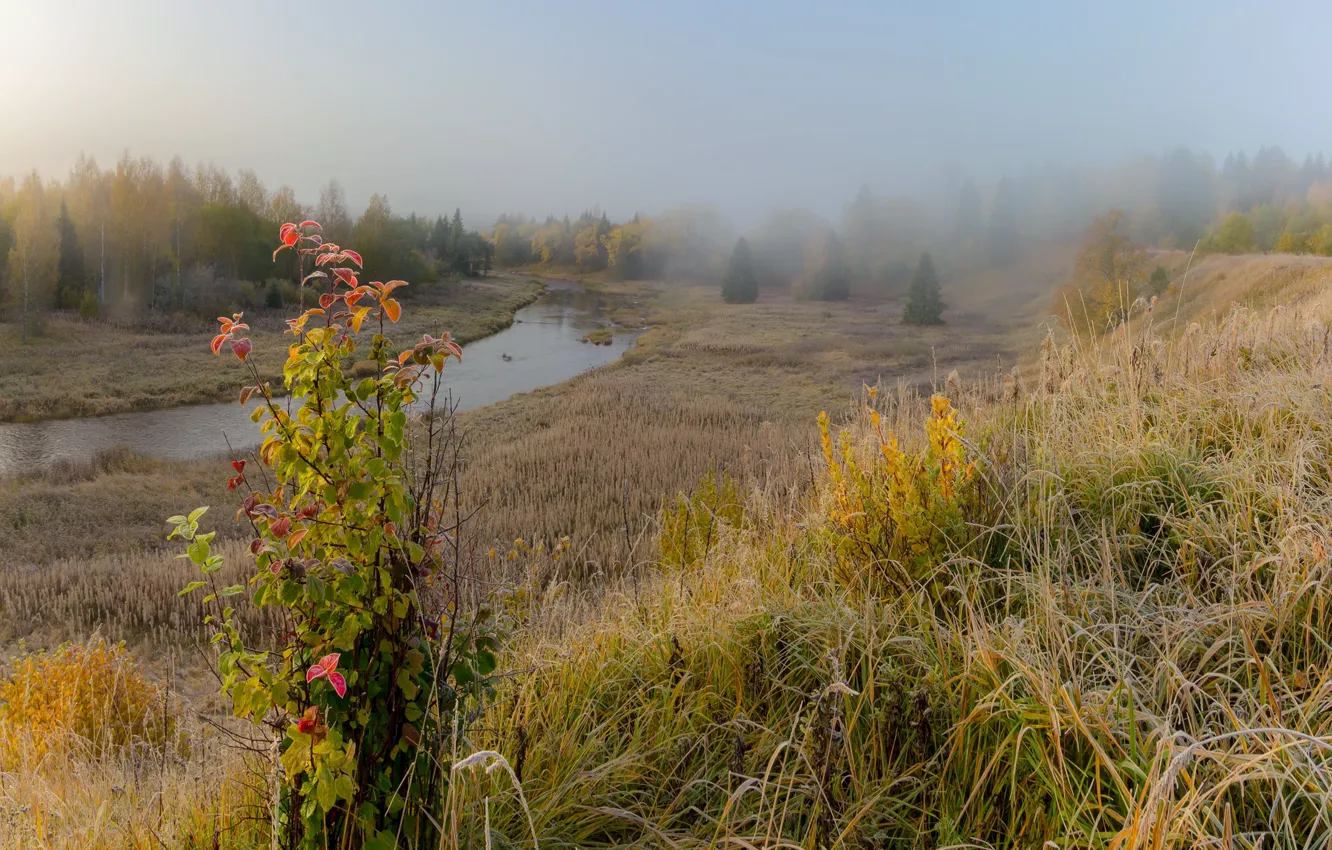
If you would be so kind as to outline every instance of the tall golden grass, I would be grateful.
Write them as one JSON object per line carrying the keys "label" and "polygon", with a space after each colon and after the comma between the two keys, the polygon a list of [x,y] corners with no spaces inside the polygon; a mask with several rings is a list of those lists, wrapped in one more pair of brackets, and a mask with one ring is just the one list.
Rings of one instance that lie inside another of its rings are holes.
{"label": "tall golden grass", "polygon": [[[802,455],[773,446],[763,473],[746,476],[744,518],[709,524],[709,545],[665,567],[643,552],[644,568],[591,583],[545,570],[509,598],[504,615],[512,634],[497,698],[447,757],[461,765],[450,788],[448,846],[705,847],[906,847],[1300,848],[1332,845],[1332,463],[1332,296],[1317,290],[1285,308],[1237,309],[1163,336],[1158,308],[1139,304],[1134,325],[1098,343],[1048,341],[1030,367],[990,382],[943,381],[960,421],[973,476],[960,521],[928,544],[906,582],[865,583],[849,572],[833,480],[809,425]],[[587,405],[618,391],[621,408],[643,405],[643,414],[598,431],[580,431],[587,410],[538,407],[526,430],[553,433],[546,450],[561,454],[582,442],[640,440],[644,451],[663,442],[662,468],[705,454],[685,437],[654,435],[651,425],[681,405],[676,431],[738,422],[733,450],[763,427],[732,405],[617,387],[614,372],[586,377]],[[883,448],[869,408],[908,452],[921,445],[931,402],[906,385],[881,388],[847,424],[846,457],[864,470]],[[519,454],[509,459],[527,479],[547,482],[560,468],[525,467]],[[15,822],[23,829],[62,803],[50,796]],[[65,768],[96,786],[97,764]]]}
{"label": "tall golden grass", "polygon": [[[827,526],[827,477],[797,511],[756,488],[744,528],[723,529],[705,564],[610,586],[596,602],[562,595],[529,625],[510,663],[525,673],[490,712],[494,735],[473,745],[498,750],[514,765],[539,834],[574,846],[957,847],[1316,847],[1332,842],[1332,593],[1328,591],[1332,470],[1328,465],[1328,298],[1300,307],[1261,313],[1239,309],[1172,342],[1144,335],[1111,340],[1099,351],[1050,346],[1028,387],[986,388],[956,398],[998,519],[955,538],[938,555],[939,581],[885,598],[846,583],[817,532]],[[490,830],[510,842],[522,842],[528,821],[505,781],[490,785]],[[913,393],[883,393],[876,405],[898,436],[918,433],[927,410]],[[852,428],[853,444],[872,452],[878,444],[863,424]]]}
{"label": "tall golden grass", "polygon": [[47,848],[94,850],[109,847],[256,847],[262,838],[263,767],[225,746],[229,736],[181,709],[181,699],[168,682],[152,681],[121,647],[92,639],[84,644],[65,645],[52,653],[28,654],[0,665],[0,845],[8,850]]}

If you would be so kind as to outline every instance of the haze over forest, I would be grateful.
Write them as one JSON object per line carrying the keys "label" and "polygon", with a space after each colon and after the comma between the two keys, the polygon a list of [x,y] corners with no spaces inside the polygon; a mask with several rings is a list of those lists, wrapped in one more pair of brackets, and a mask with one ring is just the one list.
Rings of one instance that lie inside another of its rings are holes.
{"label": "haze over forest", "polygon": [[8,0],[0,41],[0,173],[64,178],[81,152],[110,167],[126,149],[136,156],[210,162],[226,170],[253,169],[268,186],[287,185],[309,205],[330,177],[341,179],[354,215],[378,192],[397,209],[433,217],[463,207],[479,225],[504,212],[559,216],[599,205],[617,220],[694,203],[710,204],[745,230],[775,206],[804,207],[833,220],[862,184],[884,197],[908,195],[946,207],[967,177],[991,187],[1002,176],[1094,174],[1183,145],[1219,166],[1228,153],[1279,144],[1297,164],[1332,141],[1332,118],[1308,97],[1322,69],[1319,37],[1332,21],[1327,4],[1296,2],[1261,8],[1242,3],[1123,3],[1095,8],[1050,3],[934,5],[749,3],[579,4],[577,9],[523,1],[505,9],[463,4],[229,4],[223,9],[141,0],[116,5],[62,0]]}

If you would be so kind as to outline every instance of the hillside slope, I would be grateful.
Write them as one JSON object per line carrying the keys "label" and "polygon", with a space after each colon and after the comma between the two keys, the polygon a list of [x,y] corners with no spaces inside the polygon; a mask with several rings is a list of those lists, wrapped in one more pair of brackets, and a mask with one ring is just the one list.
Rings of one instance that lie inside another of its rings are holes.
{"label": "hillside slope", "polygon": [[[675,533],[676,565],[611,592],[597,605],[536,586],[512,666],[529,671],[493,709],[475,746],[496,748],[518,765],[538,833],[579,846],[1066,847],[1326,846],[1332,836],[1332,575],[1327,517],[1332,505],[1327,299],[1315,298],[1273,312],[1238,309],[1170,346],[1158,339],[1111,341],[1099,358],[1048,346],[1033,386],[968,391],[953,387],[953,404],[880,392],[843,434],[829,433],[811,494],[802,498],[779,486],[748,493],[742,518]],[[492,786],[492,827],[517,843],[527,823],[503,783]],[[719,504],[693,504],[688,516],[722,516]]]}
{"label": "hillside slope", "polygon": [[1172,321],[1177,311],[1183,329],[1190,322],[1202,319],[1216,319],[1233,305],[1242,304],[1262,309],[1284,304],[1298,304],[1332,286],[1332,258],[1292,254],[1209,255],[1196,259],[1190,267],[1188,252],[1155,252],[1151,258],[1171,271],[1172,287],[1160,298],[1158,322]]}

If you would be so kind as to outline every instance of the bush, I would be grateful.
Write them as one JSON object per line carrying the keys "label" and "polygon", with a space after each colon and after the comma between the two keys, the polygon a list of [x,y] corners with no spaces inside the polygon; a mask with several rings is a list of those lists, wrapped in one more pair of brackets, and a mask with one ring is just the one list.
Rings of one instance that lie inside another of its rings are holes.
{"label": "bush", "polygon": [[[258,396],[253,421],[263,420],[258,476],[247,472],[247,461],[236,459],[228,486],[247,493],[236,517],[248,521],[253,572],[245,583],[222,584],[223,557],[212,550],[215,533],[199,530],[205,508],[167,519],[199,574],[180,594],[198,593],[214,627],[220,678],[235,715],[276,733],[282,768],[278,805],[283,847],[392,846],[400,833],[422,847],[449,817],[444,810],[453,752],[492,689],[500,629],[488,610],[466,605],[460,590],[460,522],[455,511],[459,445],[450,410],[429,406],[423,426],[409,429],[407,412],[422,393],[433,400],[447,359],[462,354],[446,332],[399,352],[383,333],[361,335],[362,325],[385,330],[399,320],[403,306],[392,294],[404,281],[361,283],[361,255],[321,240],[315,222],[282,225],[278,252],[293,250],[303,274],[313,268],[320,304],[286,323],[293,337],[283,375],[289,403],[280,403],[255,367],[241,314],[222,318],[211,351],[229,350],[246,366],[253,385],[240,390],[241,401]],[[285,627],[278,635],[242,636],[232,597],[246,595],[257,608],[279,612]],[[348,372],[367,359],[375,364],[374,375],[357,380]]]}
{"label": "bush", "polygon": [[662,563],[669,567],[681,568],[691,566],[705,560],[718,539],[722,526],[741,527],[744,517],[744,504],[738,485],[729,472],[709,472],[699,482],[692,493],[679,495],[675,504],[664,507],[661,514],[660,550]]}
{"label": "bush", "polygon": [[1159,296],[1166,290],[1170,283],[1169,275],[1163,266],[1158,265],[1154,269],[1148,281],[1147,290],[1148,295],[1155,296]]}
{"label": "bush", "polygon": [[0,679],[0,765],[15,764],[20,757],[40,757],[48,753],[76,752],[102,757],[143,743],[157,748],[172,737],[175,721],[163,689],[148,680],[121,644],[111,645],[98,639],[82,644],[66,644],[50,655],[29,655],[12,660],[10,672]]}
{"label": "bush", "polygon": [[859,458],[849,430],[841,432],[839,446],[835,446],[827,413],[820,413],[819,424],[824,458],[830,478],[832,501],[827,507],[823,537],[835,552],[839,580],[852,588],[868,588],[877,593],[896,593],[934,582],[936,569],[952,546],[961,540],[964,529],[964,504],[971,494],[976,472],[961,440],[963,425],[948,398],[936,395],[931,398],[931,417],[926,425],[927,441],[923,449],[903,450],[894,434],[884,432],[879,412],[867,406],[865,413],[877,442],[869,458]]}
{"label": "bush", "polygon": [[284,305],[284,299],[282,290],[279,282],[270,280],[267,284],[265,298],[265,307],[276,310],[281,309]]}
{"label": "bush", "polygon": [[96,295],[91,289],[85,289],[78,306],[78,310],[81,317],[85,319],[94,319],[98,317],[100,308]]}

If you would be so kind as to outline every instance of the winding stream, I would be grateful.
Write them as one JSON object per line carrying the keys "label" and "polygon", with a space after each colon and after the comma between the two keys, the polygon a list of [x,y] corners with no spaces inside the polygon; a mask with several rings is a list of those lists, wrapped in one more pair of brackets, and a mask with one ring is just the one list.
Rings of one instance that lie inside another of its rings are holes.
{"label": "winding stream", "polygon": [[[562,382],[589,369],[613,361],[635,341],[632,335],[617,334],[610,346],[580,342],[583,335],[601,325],[599,301],[575,285],[551,281],[544,296],[516,313],[513,326],[465,346],[462,362],[451,362],[444,370],[445,381],[462,411],[501,401],[515,394]],[[258,445],[260,426],[250,421],[250,407],[228,402],[86,418],[25,423],[0,423],[0,476],[39,472],[55,461],[85,461],[102,451],[123,445],[144,455],[181,460],[227,453],[229,444],[236,451]]]}

